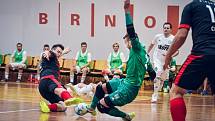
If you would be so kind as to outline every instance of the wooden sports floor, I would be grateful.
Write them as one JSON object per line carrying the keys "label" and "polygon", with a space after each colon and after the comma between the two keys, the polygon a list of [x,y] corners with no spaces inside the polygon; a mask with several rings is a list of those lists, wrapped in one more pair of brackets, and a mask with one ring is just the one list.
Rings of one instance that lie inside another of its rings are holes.
{"label": "wooden sports floor", "polygon": [[[75,114],[71,106],[66,112],[41,113],[39,109],[39,104],[40,96],[37,90],[37,84],[25,83],[18,84],[11,82],[7,83],[0,83],[0,121],[121,121],[121,119],[113,117],[104,114],[98,113],[97,117],[93,117],[89,114],[83,117],[80,117]],[[136,112],[136,116],[133,121],[171,121],[171,116],[170,116],[168,100],[169,100],[169,95],[167,94],[160,93],[160,99],[158,104],[150,104],[151,95],[152,91],[141,91],[139,95],[135,101],[127,105],[119,108],[127,112]],[[211,96],[202,96],[197,94],[185,95],[185,99],[187,106],[187,116],[186,121],[215,121],[215,97]]]}

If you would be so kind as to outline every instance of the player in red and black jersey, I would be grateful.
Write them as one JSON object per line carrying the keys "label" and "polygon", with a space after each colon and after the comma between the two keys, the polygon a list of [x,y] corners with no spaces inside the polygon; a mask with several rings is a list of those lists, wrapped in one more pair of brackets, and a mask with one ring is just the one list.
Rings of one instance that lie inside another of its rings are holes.
{"label": "player in red and black jersey", "polygon": [[42,112],[47,112],[54,111],[52,112],[61,111],[65,111],[67,106],[74,104],[76,104],[82,102],[82,100],[78,98],[73,98],[69,92],[64,88],[63,88],[61,84],[58,80],[59,80],[60,73],[59,64],[58,58],[64,54],[68,53],[71,50],[67,49],[63,52],[64,48],[64,46],[60,44],[55,44],[50,51],[45,51],[42,56],[41,69],[40,76],[39,91],[42,97],[46,99],[48,102],[48,104],[43,101],[40,102],[40,107]]}
{"label": "player in red and black jersey", "polygon": [[186,113],[186,107],[183,98],[184,92],[185,94],[185,89],[191,90],[195,90],[199,88],[199,87],[203,82],[206,76],[210,82],[212,86],[212,90],[214,91],[215,87],[214,88],[215,82],[215,78],[214,73],[215,63],[215,3],[211,0],[194,0],[185,7],[182,14],[181,21],[178,32],[175,37],[174,42],[170,48],[167,54],[165,62],[164,69],[168,68],[168,66],[171,60],[171,55],[177,51],[181,47],[185,41],[189,32],[190,28],[192,29],[193,46],[190,54],[182,66],[178,74],[175,79],[174,83],[175,83],[171,89],[170,94],[170,109],[173,121],[185,121]]}

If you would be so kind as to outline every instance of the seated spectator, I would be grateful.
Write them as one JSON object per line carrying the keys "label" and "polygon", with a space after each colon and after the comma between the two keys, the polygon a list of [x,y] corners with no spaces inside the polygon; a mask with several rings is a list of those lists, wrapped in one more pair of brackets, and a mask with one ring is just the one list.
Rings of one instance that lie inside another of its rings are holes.
{"label": "seated spectator", "polygon": [[22,47],[22,43],[17,43],[17,49],[15,50],[11,56],[10,63],[6,65],[5,72],[5,76],[3,80],[1,81],[8,81],[9,75],[9,70],[10,68],[14,70],[14,69],[18,69],[18,78],[16,82],[20,82],[21,80],[23,69],[26,68],[26,64],[27,60],[26,62],[27,59],[26,52]]}
{"label": "seated spectator", "polygon": [[40,55],[40,57],[37,69],[37,79],[40,80],[40,76],[39,75],[41,67],[42,57],[43,52],[48,51],[50,51],[50,46],[47,44],[46,43],[43,47],[43,51]]}
{"label": "seated spectator", "polygon": [[102,74],[107,82],[108,80],[109,82],[109,78],[108,76],[109,74],[113,74],[114,75],[113,78],[117,78],[121,77],[118,75],[122,74],[123,67],[123,63],[124,65],[126,61],[123,53],[119,51],[119,43],[114,43],[113,45],[113,49],[114,51],[110,53],[108,57],[107,62],[108,69],[104,69],[102,72]]}
{"label": "seated spectator", "polygon": [[71,67],[70,78],[70,83],[74,84],[74,75],[75,73],[79,73],[82,72],[81,83],[84,83],[85,79],[87,74],[90,70],[89,66],[91,61],[91,53],[87,51],[87,44],[86,42],[82,42],[81,45],[81,50],[77,52],[75,60],[76,60],[75,64]]}

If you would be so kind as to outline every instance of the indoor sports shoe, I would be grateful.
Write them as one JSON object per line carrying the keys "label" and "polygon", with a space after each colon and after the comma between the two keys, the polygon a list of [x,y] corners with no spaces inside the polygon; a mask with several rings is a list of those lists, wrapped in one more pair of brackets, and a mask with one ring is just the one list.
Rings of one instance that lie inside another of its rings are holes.
{"label": "indoor sports shoe", "polygon": [[47,113],[51,112],[46,102],[42,100],[40,102],[40,108],[41,112],[46,113]]}
{"label": "indoor sports shoe", "polygon": [[16,83],[20,83],[21,81],[21,79],[17,79],[16,82]]}
{"label": "indoor sports shoe", "polygon": [[203,95],[208,95],[208,94],[207,90],[204,90],[200,93]]}
{"label": "indoor sports shoe", "polygon": [[192,94],[192,90],[186,90],[186,94]]}
{"label": "indoor sports shoe", "polygon": [[89,107],[90,106],[87,106],[88,110],[86,111],[89,113],[93,116],[96,116],[97,114],[98,113],[94,110],[90,110]]}
{"label": "indoor sports shoe", "polygon": [[5,78],[0,81],[2,82],[8,82],[8,79],[5,79]]}
{"label": "indoor sports shoe", "polygon": [[83,101],[83,99],[79,98],[70,98],[64,101],[64,102],[66,106],[70,106],[76,104],[82,103]]}
{"label": "indoor sports shoe", "polygon": [[127,117],[122,118],[123,121],[131,121],[135,116],[135,112],[130,112],[132,113],[129,113],[125,116]]}
{"label": "indoor sports shoe", "polygon": [[151,103],[157,103],[158,98],[158,94],[157,93],[153,93],[152,96]]}
{"label": "indoor sports shoe", "polygon": [[84,115],[88,113],[89,113],[93,116],[96,116],[97,114],[97,113],[94,109],[90,109],[88,105],[87,107],[87,112],[83,112],[82,115]]}
{"label": "indoor sports shoe", "polygon": [[168,93],[169,92],[168,88],[163,88],[164,92],[164,93]]}
{"label": "indoor sports shoe", "polygon": [[49,119],[49,114],[47,113],[41,113],[40,116],[39,121],[48,121]]}
{"label": "indoor sports shoe", "polygon": [[93,116],[96,116],[97,114],[96,110],[94,109],[90,109],[88,104],[87,109],[87,113],[89,113]]}
{"label": "indoor sports shoe", "polygon": [[72,90],[68,92],[72,92],[73,95],[78,96],[79,96],[79,95],[76,88],[75,89],[76,86],[70,83],[69,83],[64,86],[68,89],[66,90]]}

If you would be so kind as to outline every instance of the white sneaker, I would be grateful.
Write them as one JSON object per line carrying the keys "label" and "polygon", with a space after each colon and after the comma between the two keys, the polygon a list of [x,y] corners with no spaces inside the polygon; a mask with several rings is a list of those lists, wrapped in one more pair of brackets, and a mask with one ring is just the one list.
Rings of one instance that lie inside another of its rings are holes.
{"label": "white sneaker", "polygon": [[21,81],[21,79],[17,79],[16,82],[16,83],[20,83]]}
{"label": "white sneaker", "polygon": [[66,84],[65,86],[69,92],[73,94],[73,95],[77,95],[80,96],[78,92],[78,85],[74,85],[70,83]]}
{"label": "white sneaker", "polygon": [[154,93],[152,95],[151,103],[156,103],[158,99],[158,94]]}
{"label": "white sneaker", "polygon": [[80,88],[80,93],[83,94],[87,94],[93,90],[93,89],[92,85],[85,85],[84,87]]}

